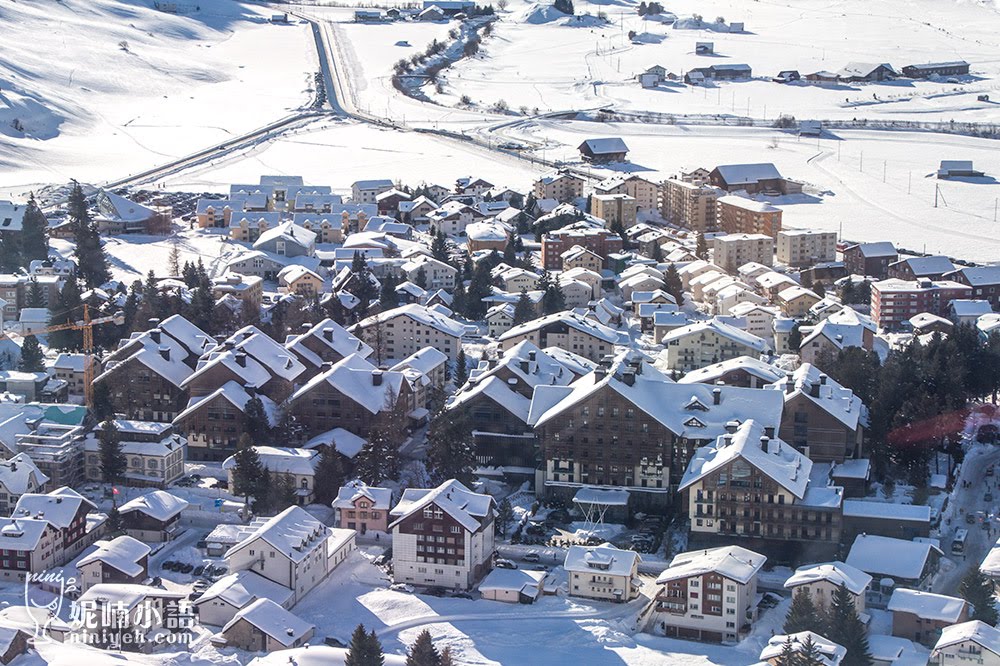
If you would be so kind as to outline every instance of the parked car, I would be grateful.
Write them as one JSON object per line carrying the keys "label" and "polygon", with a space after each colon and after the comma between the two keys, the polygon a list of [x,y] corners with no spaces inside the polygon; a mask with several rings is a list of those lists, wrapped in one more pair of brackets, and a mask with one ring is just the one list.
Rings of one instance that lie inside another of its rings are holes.
{"label": "parked car", "polygon": [[965,519],[966,524],[973,524],[977,521],[974,513],[970,512],[966,514]]}
{"label": "parked car", "polygon": [[510,560],[501,558],[496,560],[495,565],[496,568],[509,569],[517,569],[517,564]]}
{"label": "parked car", "polygon": [[180,568],[176,570],[182,573],[187,574],[191,573],[194,569],[194,565],[187,563],[189,564],[181,564]]}
{"label": "parked car", "polygon": [[193,575],[197,576],[201,576],[205,571],[206,567],[205,565],[199,565],[193,569]]}
{"label": "parked car", "polygon": [[526,562],[538,563],[542,560],[539,553],[533,551],[524,555],[522,559]]}
{"label": "parked car", "polygon": [[206,580],[197,580],[193,585],[193,590],[199,591],[203,591],[209,588],[209,584]]}

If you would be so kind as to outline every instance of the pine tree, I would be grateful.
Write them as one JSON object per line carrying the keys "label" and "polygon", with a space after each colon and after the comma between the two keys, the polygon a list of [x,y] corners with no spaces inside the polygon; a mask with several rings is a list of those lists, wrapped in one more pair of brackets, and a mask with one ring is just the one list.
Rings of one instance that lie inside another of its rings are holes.
{"label": "pine tree", "polygon": [[664,273],[665,291],[674,297],[678,306],[683,305],[684,301],[683,288],[683,284],[675,265],[671,263]]}
{"label": "pine tree", "polygon": [[565,302],[565,296],[560,285],[557,282],[551,281],[543,293],[541,305],[543,314],[551,314],[563,311],[566,307]]}
{"label": "pine tree", "polygon": [[516,325],[530,321],[535,318],[535,307],[528,295],[526,289],[522,289],[514,309],[513,318],[513,324]]}
{"label": "pine tree", "polygon": [[425,629],[418,634],[418,636],[408,652],[406,660],[406,666],[440,666],[441,662],[441,657],[434,645],[429,631]]}
{"label": "pine tree", "polygon": [[277,514],[296,503],[296,499],[294,479],[290,474],[283,473],[272,476],[268,475],[270,481],[267,490],[267,500],[266,504],[270,513]]}
{"label": "pine tree", "polygon": [[77,261],[77,268],[88,289],[99,287],[110,279],[110,274],[97,227],[91,216],[82,188],[78,182],[73,181],[67,208],[69,214],[76,243],[75,254]]}
{"label": "pine tree", "polygon": [[487,303],[484,299],[492,295],[490,267],[486,261],[481,261],[476,267],[465,300],[465,316],[471,320],[479,320],[484,317],[487,309]]}
{"label": "pine tree", "polygon": [[794,593],[792,603],[786,617],[783,629],[786,634],[793,634],[805,631],[813,631],[817,633],[822,633],[822,622],[808,590],[801,588]]}
{"label": "pine tree", "polygon": [[7,273],[12,273],[18,270],[22,264],[22,259],[20,251],[20,240],[18,236],[8,231],[4,231],[0,230],[0,270]]}
{"label": "pine tree", "polygon": [[232,493],[244,497],[246,505],[250,507],[250,499],[254,497],[257,504],[261,503],[267,483],[265,480],[268,476],[259,456],[248,435],[244,433],[240,439],[237,451],[234,455],[235,466],[232,472],[233,484]]}
{"label": "pine tree", "polygon": [[[50,307],[50,325],[54,326],[75,321],[82,316],[82,304],[80,288],[76,278],[71,275],[66,278],[65,283],[54,306]],[[48,343],[51,348],[76,351],[80,350],[82,346],[82,332],[75,330],[60,330],[48,334]]]}
{"label": "pine tree", "polygon": [[441,653],[441,657],[440,666],[455,666],[454,659],[453,659],[450,646],[445,646]]}
{"label": "pine tree", "polygon": [[271,439],[282,446],[293,447],[298,447],[306,437],[307,429],[299,420],[295,413],[289,409],[285,409],[282,413],[277,425],[273,428]]}
{"label": "pine tree", "polygon": [[663,262],[664,258],[662,247],[659,242],[656,242],[651,253],[651,258],[658,263]]}
{"label": "pine tree", "polygon": [[172,278],[182,276],[180,262],[180,247],[177,237],[172,237],[170,251],[168,257],[168,272]]}
{"label": "pine tree", "polygon": [[473,470],[476,466],[475,449],[473,443],[471,423],[454,409],[439,413],[432,421],[427,434],[429,470],[436,483],[453,478],[467,484],[474,480]]}
{"label": "pine tree", "polygon": [[988,579],[977,568],[973,568],[971,572],[963,579],[959,591],[962,597],[973,607],[970,619],[983,621],[991,626],[997,625],[998,615],[994,602],[992,586]]}
{"label": "pine tree", "polygon": [[790,634],[785,637],[786,638],[782,645],[782,650],[777,660],[776,666],[797,666],[798,656],[797,651]]}
{"label": "pine tree", "polygon": [[502,538],[506,536],[506,532],[515,519],[515,515],[509,498],[504,498],[499,504],[497,508],[497,514],[495,518],[495,524],[498,535]]}
{"label": "pine tree", "polygon": [[802,335],[800,326],[797,322],[792,328],[788,335],[787,342],[788,347],[793,353],[797,353],[802,343]]}
{"label": "pine tree", "polygon": [[47,220],[38,206],[32,193],[29,199],[22,222],[21,243],[21,251],[22,265],[28,266],[32,260],[44,260],[48,258]]}
{"label": "pine tree", "polygon": [[31,279],[26,299],[26,306],[32,308],[42,308],[46,306],[46,300],[44,292],[37,280]]}
{"label": "pine tree", "polygon": [[443,262],[448,262],[449,258],[449,252],[447,238],[443,230],[438,230],[434,237],[431,246],[431,252],[433,258]]}
{"label": "pine tree", "polygon": [[376,425],[369,428],[368,439],[354,459],[355,475],[367,485],[377,486],[384,480],[390,477],[394,454],[393,448],[389,441],[389,437],[384,429]]}
{"label": "pine tree", "polygon": [[43,352],[39,343],[34,335],[29,335],[24,338],[21,350],[21,354],[18,369],[23,372],[43,372],[45,369],[45,361]]}
{"label": "pine tree", "polygon": [[823,656],[810,634],[801,644],[797,657],[796,666],[825,666],[828,662]]}
{"label": "pine tree", "polygon": [[610,226],[610,231],[615,234],[619,236],[624,242],[627,242],[627,235],[626,230],[623,224],[621,219],[616,219]]}
{"label": "pine tree", "polygon": [[461,387],[467,382],[469,374],[468,371],[467,358],[463,348],[460,348],[456,360],[456,370],[454,376],[456,386]]}
{"label": "pine tree", "polygon": [[111,510],[108,512],[107,525],[108,533],[113,536],[122,535],[125,531],[124,521],[117,506],[113,506]]}
{"label": "pine tree", "polygon": [[245,422],[244,431],[256,445],[270,443],[271,435],[271,426],[262,399],[258,396],[254,395],[246,404],[244,408],[244,414]]}
{"label": "pine tree", "polygon": [[452,310],[457,313],[464,313],[466,308],[468,297],[463,280],[459,279],[453,292]]}
{"label": "pine tree", "polygon": [[384,662],[381,645],[374,633],[366,632],[363,624],[359,624],[353,632],[344,661],[345,666],[383,666]]}
{"label": "pine tree", "polygon": [[512,266],[516,264],[517,260],[517,236],[515,232],[510,232],[508,236],[506,244],[504,248],[503,259],[504,262]]}
{"label": "pine tree", "polygon": [[110,420],[103,423],[99,436],[99,450],[101,465],[102,480],[106,483],[115,484],[121,479],[127,468],[127,462],[121,444],[119,431],[114,421]]}
{"label": "pine tree", "polygon": [[425,266],[421,265],[418,270],[414,278],[414,283],[422,289],[427,289],[427,275],[426,271]]}
{"label": "pine tree", "polygon": [[366,255],[360,252],[355,252],[352,261],[352,271],[354,278],[351,282],[354,296],[358,298],[360,302],[356,308],[356,316],[360,319],[367,315],[371,302],[379,295],[367,262]]}
{"label": "pine tree", "polygon": [[852,595],[842,582],[835,591],[830,606],[823,636],[848,650],[842,666],[870,666],[872,661],[865,628],[858,616]]}
{"label": "pine tree", "polygon": [[707,242],[703,233],[700,232],[697,234],[695,254],[697,258],[704,260],[708,260],[709,252]]}
{"label": "pine tree", "polygon": [[382,309],[387,310],[399,306],[400,300],[399,294],[395,291],[399,284],[399,280],[394,272],[390,271],[382,280],[379,299]]}
{"label": "pine tree", "polygon": [[822,298],[826,296],[826,291],[824,286],[821,282],[816,282],[813,286],[812,291]]}
{"label": "pine tree", "polygon": [[114,416],[114,407],[111,396],[110,388],[106,380],[94,383],[93,390],[91,412],[98,422],[106,421]]}
{"label": "pine tree", "polygon": [[321,504],[329,505],[337,496],[340,488],[344,483],[346,476],[342,456],[333,446],[323,448],[316,470],[315,479],[315,489],[316,501]]}

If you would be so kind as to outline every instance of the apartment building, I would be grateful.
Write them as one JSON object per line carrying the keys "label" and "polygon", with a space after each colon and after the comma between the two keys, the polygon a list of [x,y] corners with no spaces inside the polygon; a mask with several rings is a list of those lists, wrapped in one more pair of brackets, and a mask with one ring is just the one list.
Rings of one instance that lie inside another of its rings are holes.
{"label": "apartment building", "polygon": [[572,202],[583,196],[583,189],[584,183],[583,179],[566,171],[559,171],[538,178],[533,185],[533,194],[536,199],[553,199],[560,202]]}
{"label": "apartment building", "polygon": [[680,226],[702,233],[714,231],[718,228],[718,199],[723,193],[717,188],[704,184],[675,179],[668,179],[662,183],[661,198],[661,213],[664,218]]}
{"label": "apartment building", "polygon": [[659,209],[660,191],[660,185],[636,175],[615,175],[596,184],[593,191],[597,194],[625,194],[634,198],[639,208],[645,210],[655,210]]}
{"label": "apartment building", "polygon": [[724,643],[734,643],[742,639],[749,631],[757,615],[756,603],[758,574],[767,560],[765,556],[739,546],[731,545],[717,548],[680,553],[673,558],[669,566],[657,577],[656,584],[661,587],[655,599],[656,605],[652,620],[654,629],[668,637]]}
{"label": "apartment building", "polygon": [[635,225],[638,207],[637,200],[632,196],[625,194],[595,194],[591,195],[591,214],[604,220],[608,229],[618,224],[627,229]]}
{"label": "apartment building", "polygon": [[958,299],[968,299],[973,297],[973,288],[964,284],[947,280],[937,281],[922,278],[915,281],[907,281],[895,279],[880,280],[871,284],[871,306],[872,318],[880,328],[891,331],[901,330],[913,316],[924,312],[947,318],[951,301]]}
{"label": "apartment building", "polygon": [[427,346],[432,346],[446,354],[451,360],[455,360],[461,347],[460,341],[465,329],[463,325],[434,309],[416,304],[407,304],[364,319],[350,329],[353,333],[371,344],[379,362],[385,359],[402,359],[415,353]]}
{"label": "apartment building", "polygon": [[806,229],[782,229],[777,234],[777,259],[779,263],[796,268],[806,267],[825,262],[835,261],[836,253],[837,233]]}
{"label": "apartment building", "polygon": [[544,234],[541,243],[542,262],[545,269],[551,271],[562,269],[562,254],[577,245],[585,248],[602,257],[603,267],[607,267],[608,256],[622,251],[623,245],[622,237],[608,229],[581,224],[563,228]]}
{"label": "apartment building", "polygon": [[592,547],[573,545],[568,549],[563,565],[568,575],[568,594],[572,596],[623,603],[632,600],[639,595],[641,587],[638,576],[639,554],[633,551],[619,549],[606,542],[598,546]]}
{"label": "apartment building", "polygon": [[686,373],[710,365],[743,356],[758,357],[769,350],[769,345],[765,340],[717,319],[712,319],[680,327],[666,333],[661,340],[665,348],[659,355],[667,369]]}
{"label": "apartment building", "polygon": [[750,262],[754,262],[767,266],[771,266],[773,262],[774,246],[774,240],[770,235],[741,233],[715,237],[712,241],[713,253],[713,263],[722,268],[728,273],[735,274],[740,266]]}
{"label": "apartment building", "polygon": [[761,234],[769,236],[776,240],[779,232],[782,227],[782,210],[765,202],[761,202],[735,195],[728,195],[719,198],[717,202],[718,208],[718,222],[719,228],[729,234]]}

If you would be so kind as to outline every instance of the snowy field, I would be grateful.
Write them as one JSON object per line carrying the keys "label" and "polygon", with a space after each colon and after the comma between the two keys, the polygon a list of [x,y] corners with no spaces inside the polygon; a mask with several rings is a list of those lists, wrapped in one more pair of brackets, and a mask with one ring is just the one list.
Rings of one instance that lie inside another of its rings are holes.
{"label": "snowy field", "polygon": [[[42,0],[21,0],[0,4],[0,22],[4,27],[0,60],[0,190],[20,194],[40,183],[67,182],[71,177],[90,183],[118,178],[214,144],[277,120],[310,103],[313,73],[319,68],[308,24],[272,25],[267,20],[274,12],[268,7],[241,4],[230,0],[207,0],[179,5],[200,11],[175,16],[154,10],[151,2],[120,0],[46,2]],[[24,128],[21,133],[11,125],[16,118]]]}
{"label": "snowy field", "polygon": [[[635,13],[636,1],[575,2],[576,14],[590,13],[590,18],[568,18],[542,3],[513,1],[497,25],[495,37],[486,39],[480,56],[462,62],[445,74],[446,92],[439,101],[453,105],[463,93],[484,106],[503,98],[513,110],[523,106],[548,111],[613,105],[618,110],[657,111],[682,114],[737,114],[770,119],[783,112],[802,118],[857,118],[997,122],[1000,118],[998,102],[977,102],[977,94],[1000,94],[1000,68],[997,6],[991,2],[886,2],[875,5],[863,0],[845,0],[834,5],[822,0],[747,3],[739,0],[679,0],[665,4],[669,14],[644,19]],[[769,81],[781,70],[797,70],[803,75],[820,70],[837,71],[850,62],[890,63],[898,70],[909,64],[962,59],[972,63],[971,76],[960,83],[906,81],[821,87],[804,84],[782,85]],[[713,85],[706,91],[681,85],[642,89],[634,77],[654,64],[679,74],[693,68],[738,62],[752,67],[755,80]],[[727,25],[713,24],[718,17],[746,24],[743,33],[729,33]],[[714,42],[714,56],[695,55],[695,42]],[[699,28],[689,20],[696,14],[702,15],[704,27]],[[675,25],[665,22],[674,15],[679,19]]]}

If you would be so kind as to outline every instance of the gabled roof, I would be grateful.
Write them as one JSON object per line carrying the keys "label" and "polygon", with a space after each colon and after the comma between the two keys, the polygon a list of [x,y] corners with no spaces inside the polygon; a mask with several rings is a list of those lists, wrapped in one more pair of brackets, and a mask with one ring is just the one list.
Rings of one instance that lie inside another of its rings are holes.
{"label": "gabled roof", "polygon": [[930,620],[947,622],[952,624],[958,622],[968,605],[964,599],[917,590],[902,588],[897,588],[893,592],[886,609],[893,612],[904,612],[913,614],[925,620]]}
{"label": "gabled roof", "polygon": [[637,561],[641,561],[639,554],[633,551],[618,549],[607,542],[595,547],[573,545],[568,549],[563,565],[566,571],[587,573],[598,572],[602,575],[619,576],[626,576],[630,575]]}
{"label": "gabled roof", "polygon": [[286,603],[293,593],[291,589],[270,580],[251,570],[242,570],[222,577],[214,583],[193,603],[197,606],[218,599],[238,609],[244,608],[255,601],[262,598],[269,599],[280,605]]}
{"label": "gabled roof", "polygon": [[135,511],[142,513],[156,520],[163,522],[167,521],[178,515],[190,505],[187,501],[164,490],[155,490],[130,500],[119,508],[121,515]]}
{"label": "gabled roof", "polygon": [[846,563],[834,561],[825,563],[805,565],[796,569],[795,573],[785,581],[784,586],[787,590],[803,584],[809,584],[819,581],[827,581],[838,586],[843,583],[852,594],[858,595],[862,594],[872,581],[872,576]]}
{"label": "gabled roof", "polygon": [[[840,385],[811,364],[805,363],[795,370],[791,376],[767,386],[769,390],[783,391],[785,403],[799,396],[803,396],[851,429],[856,429],[860,423],[864,425],[863,420],[865,407],[861,400],[851,390]],[[788,391],[789,382],[791,383],[792,391]]]}
{"label": "gabled roof", "polygon": [[332,504],[332,508],[348,508],[353,509],[356,501],[362,498],[366,498],[372,502],[372,509],[390,511],[393,492],[390,488],[371,487],[359,480],[354,480],[340,488],[337,497]]}
{"label": "gabled roof", "polygon": [[534,331],[553,323],[559,323],[575,329],[580,332],[591,335],[612,344],[618,343],[622,338],[621,334],[615,330],[570,311],[563,311],[538,318],[513,327],[499,337],[500,341],[514,338]]}
{"label": "gabled roof", "polygon": [[677,554],[671,561],[669,567],[662,572],[656,580],[656,584],[663,584],[669,581],[711,573],[715,573],[741,584],[746,584],[759,572],[767,560],[765,556],[739,546],[732,545],[705,550],[691,551]]}
{"label": "gabled roof", "polygon": [[461,337],[465,332],[465,327],[458,322],[426,306],[415,304],[407,304],[367,318],[359,322],[351,329],[364,328],[379,322],[385,322],[398,316],[404,316],[424,325],[431,327],[450,336]]}
{"label": "gabled roof", "polygon": [[738,370],[744,371],[768,383],[779,381],[785,376],[784,372],[772,365],[749,356],[742,356],[717,363],[689,372],[679,379],[678,383],[686,384],[697,383],[708,383],[713,384],[727,373]]}
{"label": "gabled roof", "polygon": [[[228,381],[222,386],[204,397],[191,398],[186,408],[174,418],[174,423],[178,423],[211,403],[213,399],[221,397],[228,401],[240,411],[244,411],[247,403],[252,397],[243,386],[234,381]],[[277,425],[276,414],[277,407],[271,399],[264,395],[257,395],[264,404],[265,412],[272,425]]]}
{"label": "gabled roof", "polygon": [[495,514],[495,502],[491,496],[474,492],[455,479],[451,479],[432,489],[405,489],[400,500],[390,513],[394,520],[389,526],[390,529],[407,517],[422,509],[429,504],[433,504],[449,515],[467,530],[473,532],[477,530]]}
{"label": "gabled roof", "polygon": [[316,376],[294,393],[289,399],[290,404],[309,394],[320,382],[325,382],[350,399],[354,401],[371,413],[376,414],[395,404],[400,392],[404,378],[403,373],[396,371],[382,371],[357,354],[351,354]]}
{"label": "gabled roof", "polygon": [[791,642],[793,651],[797,654],[803,651],[803,647],[807,642],[811,642],[820,654],[820,665],[825,666],[839,666],[847,654],[846,648],[820,635],[810,631],[805,631],[789,635],[774,635],[769,639],[767,644],[761,652],[759,657],[761,661],[767,661],[780,657],[787,640]]}
{"label": "gabled roof", "polygon": [[889,257],[898,256],[897,250],[891,242],[874,242],[872,243],[862,243],[850,246],[844,251],[848,252],[856,250],[863,256],[867,258],[884,257]]}
{"label": "gabled roof", "polygon": [[258,519],[249,525],[252,529],[241,542],[233,546],[227,555],[232,555],[260,539],[272,546],[279,552],[294,562],[301,562],[330,535],[330,529],[299,506],[291,506],[274,517]]}
{"label": "gabled roof", "polygon": [[628,151],[627,144],[620,138],[615,137],[611,138],[601,138],[585,140],[577,149],[587,148],[591,153],[596,155],[622,153]]}
{"label": "gabled roof", "polygon": [[46,520],[27,518],[15,518],[0,518],[0,549],[15,551],[33,551],[37,548],[44,533],[49,524]]}
{"label": "gabled roof", "polygon": [[[261,463],[266,470],[272,473],[311,476],[315,474],[319,456],[318,451],[302,448],[296,448],[261,446],[254,446]],[[235,469],[236,464],[235,456],[231,456],[223,462],[223,470]]]}
{"label": "gabled roof", "polygon": [[735,433],[720,435],[713,444],[697,449],[682,478],[677,490],[683,490],[712,473],[720,470],[733,461],[741,459],[771,479],[798,499],[803,499],[809,486],[809,478],[813,463],[809,458],[780,439],[765,438],[763,426],[754,420],[750,419],[740,424]]}
{"label": "gabled roof", "polygon": [[111,567],[130,577],[134,578],[142,574],[145,569],[140,562],[151,553],[151,548],[144,543],[130,536],[120,536],[110,541],[103,540],[95,542],[96,550],[80,559],[77,563],[78,568],[97,562]]}
{"label": "gabled roof", "polygon": [[299,354],[316,366],[321,366],[324,361],[304,344],[307,339],[312,339],[321,343],[342,356],[356,354],[364,358],[369,357],[373,352],[372,348],[342,326],[331,319],[327,318],[318,323],[302,334],[288,339],[285,344],[286,348]]}
{"label": "gabled roof", "polygon": [[89,511],[97,509],[96,505],[71,488],[63,486],[46,494],[29,493],[21,496],[11,514],[11,518],[33,518],[47,521],[58,529],[66,529],[70,526],[77,513],[82,507]]}
{"label": "gabled roof", "polygon": [[19,453],[8,460],[0,461],[0,487],[12,495],[21,495],[31,490],[38,489],[49,481],[49,477],[42,473],[27,454]]}
{"label": "gabled roof", "polygon": [[289,647],[316,629],[315,626],[299,618],[268,598],[260,598],[245,608],[239,611],[227,625],[222,630],[223,634],[243,619],[272,639],[284,646]]}
{"label": "gabled roof", "polygon": [[862,534],[857,536],[851,548],[846,563],[875,576],[888,576],[910,580],[919,580],[932,551],[942,552],[934,544],[926,541],[911,541],[875,535]]}
{"label": "gabled roof", "polygon": [[966,622],[944,627],[934,649],[933,655],[950,646],[966,642],[972,642],[991,652],[995,655],[1000,656],[1000,630],[978,620],[973,620]]}
{"label": "gabled roof", "polygon": [[271,241],[278,240],[295,243],[305,248],[315,245],[316,233],[304,227],[299,226],[291,221],[287,221],[264,231],[254,243],[254,248],[259,248],[264,246]]}
{"label": "gabled roof", "polygon": [[729,185],[755,184],[762,180],[773,180],[783,178],[773,163],[755,163],[751,164],[720,165],[715,168],[723,180]]}
{"label": "gabled roof", "polygon": [[765,352],[769,348],[767,342],[757,336],[716,319],[711,319],[679,328],[669,332],[662,338],[662,344],[667,345],[671,341],[693,335],[701,335],[707,332],[713,332],[722,337],[759,352]]}

